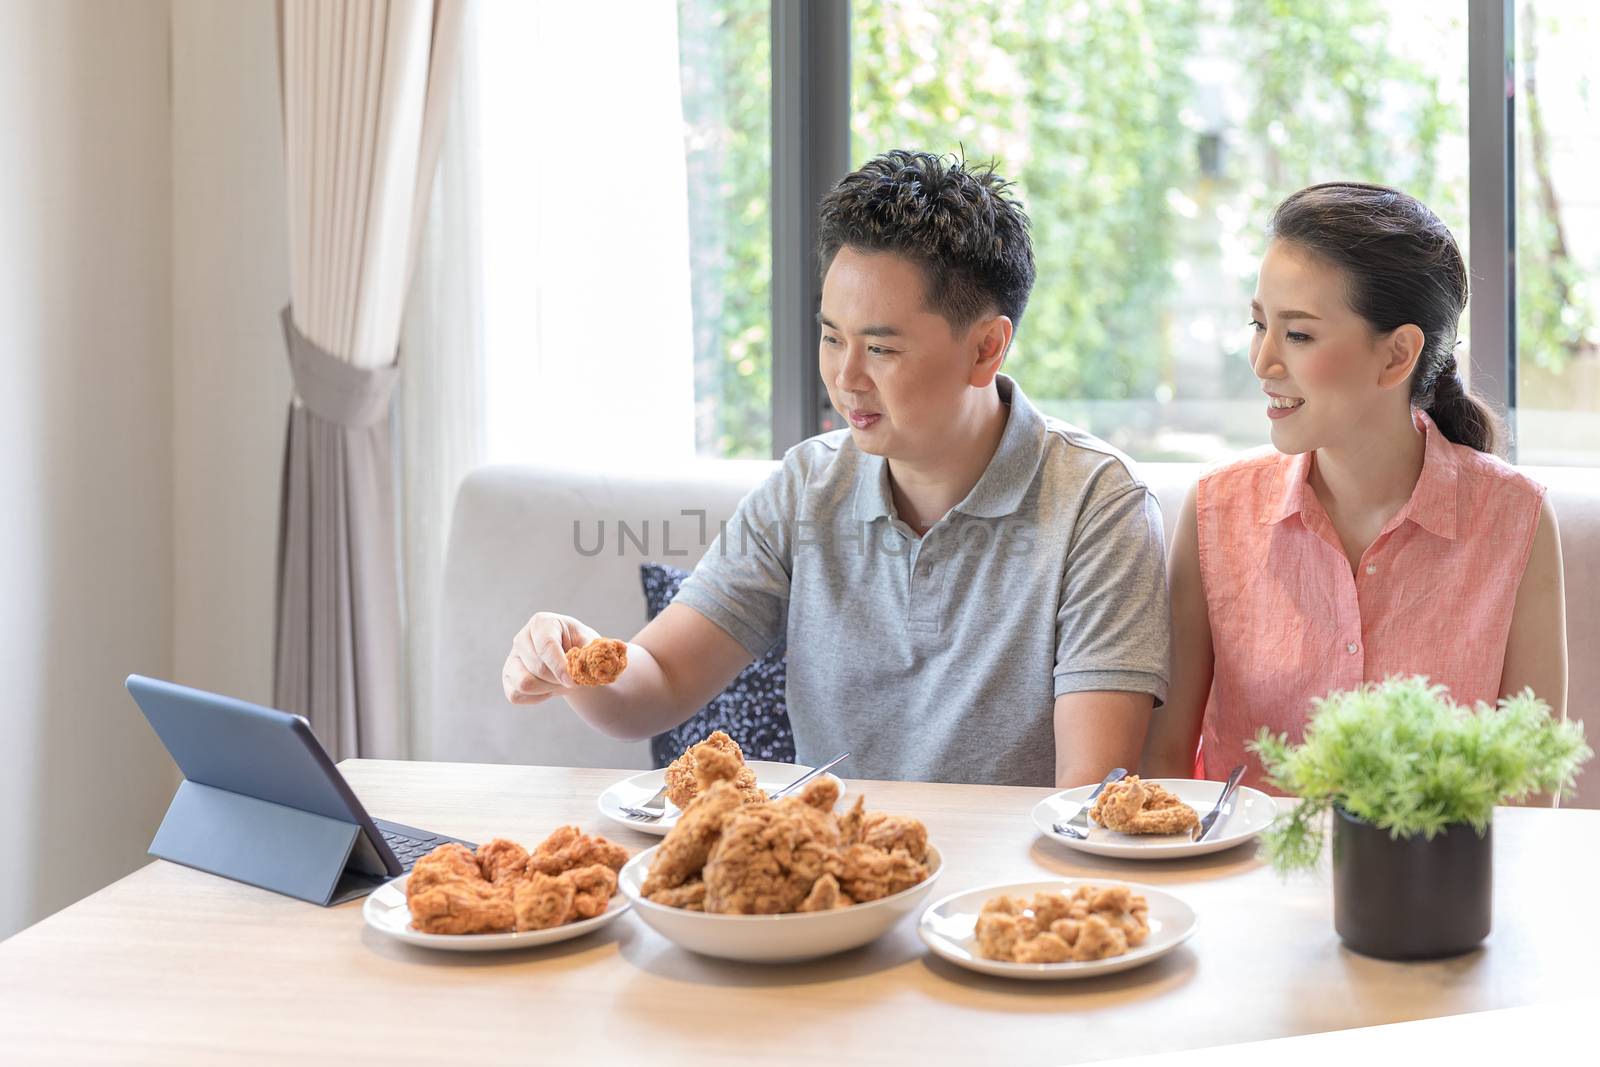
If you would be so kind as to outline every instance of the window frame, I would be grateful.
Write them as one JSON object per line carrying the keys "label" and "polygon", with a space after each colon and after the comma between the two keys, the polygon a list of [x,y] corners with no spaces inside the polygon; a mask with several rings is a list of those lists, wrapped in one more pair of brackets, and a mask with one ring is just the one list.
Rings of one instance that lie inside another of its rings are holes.
{"label": "window frame", "polygon": [[804,2],[771,2],[772,108],[771,125],[772,317],[772,458],[781,458],[787,449],[820,432],[822,413],[829,409],[818,371],[820,276],[816,254],[817,208],[826,192],[850,170],[850,5],[848,0],[812,0]]}
{"label": "window frame", "polygon": [[[1470,347],[1470,380],[1474,393],[1489,402],[1513,427],[1516,410],[1517,356],[1515,250],[1516,245],[1514,0],[1468,0],[1468,42],[1469,260],[1472,283],[1469,309],[1472,343]],[[1515,463],[1515,432],[1508,457]]]}

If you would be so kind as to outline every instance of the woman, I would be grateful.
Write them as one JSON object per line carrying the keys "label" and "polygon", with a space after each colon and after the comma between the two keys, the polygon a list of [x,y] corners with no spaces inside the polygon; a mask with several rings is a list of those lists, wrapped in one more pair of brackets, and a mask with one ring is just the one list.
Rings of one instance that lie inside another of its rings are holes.
{"label": "woman", "polygon": [[1244,746],[1263,726],[1298,739],[1313,698],[1396,674],[1421,674],[1447,687],[1457,702],[1493,701],[1529,685],[1564,718],[1567,674],[1561,560],[1554,515],[1542,487],[1499,459],[1497,419],[1462,385],[1455,357],[1457,325],[1469,295],[1466,269],[1453,235],[1426,206],[1399,191],[1353,182],[1304,188],[1276,209],[1252,304],[1251,366],[1262,384],[1273,449],[1212,470],[1188,493],[1168,559],[1174,638],[1173,680],[1167,706],[1155,714],[1144,751],[1144,771],[1153,776],[1222,778],[1239,762],[1250,768],[1244,781],[1260,785],[1260,766]]}

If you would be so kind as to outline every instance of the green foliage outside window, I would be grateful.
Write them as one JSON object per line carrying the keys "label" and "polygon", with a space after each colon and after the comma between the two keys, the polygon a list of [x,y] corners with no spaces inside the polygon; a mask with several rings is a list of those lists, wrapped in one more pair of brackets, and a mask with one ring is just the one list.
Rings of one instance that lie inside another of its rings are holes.
{"label": "green foliage outside window", "polygon": [[1188,0],[1107,0],[1079,5],[951,0],[933,6],[938,20],[909,18],[885,0],[855,3],[853,159],[858,163],[887,147],[916,147],[998,161],[1000,172],[1016,181],[1029,215],[1039,278],[1007,368],[1031,396],[1118,399],[1151,393],[1159,383],[1165,353],[1161,311],[1172,284],[1173,225],[1167,195],[1193,169],[1194,139],[1180,118],[1190,91],[1182,60],[1194,50],[1195,18]]}
{"label": "green foliage outside window", "polygon": [[[1600,282],[1588,280],[1584,269],[1574,258],[1561,211],[1560,195],[1552,169],[1550,142],[1552,136],[1539,95],[1538,55],[1541,38],[1564,31],[1562,20],[1541,17],[1538,4],[1520,4],[1517,13],[1520,124],[1518,144],[1518,290],[1519,350],[1541,368],[1560,373],[1573,358],[1600,358],[1600,318],[1590,290]],[[1590,99],[1591,85],[1585,82],[1581,90],[1586,102]],[[1593,103],[1584,110],[1593,117],[1596,110]]]}
{"label": "green foliage outside window", "polygon": [[769,207],[771,159],[770,113],[771,95],[769,9],[767,0],[679,0],[679,35],[691,243],[691,278],[695,340],[697,452],[702,455],[765,458],[771,454],[771,219]]}
{"label": "green foliage outside window", "polygon": [[[1307,3],[1293,0],[856,0],[852,5],[853,163],[893,147],[914,147],[990,160],[1015,181],[1032,220],[1039,279],[1007,368],[1037,400],[1168,400],[1246,394],[1249,377],[1237,339],[1193,339],[1188,317],[1203,303],[1224,326],[1242,326],[1266,220],[1277,200],[1307,183],[1338,178],[1397,184],[1430,204],[1467,244],[1465,71],[1433,71],[1417,57],[1447,46],[1465,57],[1465,12],[1447,8],[1435,40],[1394,42],[1395,6],[1378,0]],[[704,455],[767,456],[770,448],[770,44],[767,0],[679,0],[694,283],[699,449]],[[1595,319],[1559,256],[1540,254],[1523,266],[1522,345],[1547,363],[1579,350]],[[1232,72],[1245,114],[1221,114],[1213,99],[1219,62]],[[1547,239],[1560,205],[1542,203],[1533,223]],[[1196,296],[1196,273],[1212,285],[1205,300]]]}

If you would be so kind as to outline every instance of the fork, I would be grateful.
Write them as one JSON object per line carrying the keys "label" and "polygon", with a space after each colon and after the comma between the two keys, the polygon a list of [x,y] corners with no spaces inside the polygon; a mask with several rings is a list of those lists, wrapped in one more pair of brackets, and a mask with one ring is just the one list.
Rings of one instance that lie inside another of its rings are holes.
{"label": "fork", "polygon": [[1080,840],[1087,840],[1087,832],[1089,813],[1094,801],[1107,786],[1126,777],[1128,773],[1126,769],[1118,767],[1112,770],[1088,796],[1078,811],[1069,820],[1054,823],[1052,829],[1058,834]]}
{"label": "fork", "polygon": [[661,788],[650,798],[641,805],[636,807],[618,804],[619,809],[630,819],[636,821],[656,821],[664,816],[667,791],[667,787],[664,783]]}
{"label": "fork", "polygon": [[780,788],[771,794],[770,799],[778,799],[794,792],[814,779],[819,777],[850,756],[850,752],[846,751],[803,775],[787,785]]}

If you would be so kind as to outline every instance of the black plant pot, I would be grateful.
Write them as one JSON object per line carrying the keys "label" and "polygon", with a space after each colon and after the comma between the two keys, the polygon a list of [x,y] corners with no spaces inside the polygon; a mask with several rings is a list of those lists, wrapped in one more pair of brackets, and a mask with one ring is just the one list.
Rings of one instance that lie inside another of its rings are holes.
{"label": "black plant pot", "polygon": [[1430,959],[1462,954],[1475,948],[1490,932],[1492,907],[1492,826],[1481,838],[1469,824],[1453,824],[1430,841],[1422,837],[1392,839],[1390,833],[1335,807],[1332,849],[1336,931],[1347,947],[1364,955],[1393,960]]}

